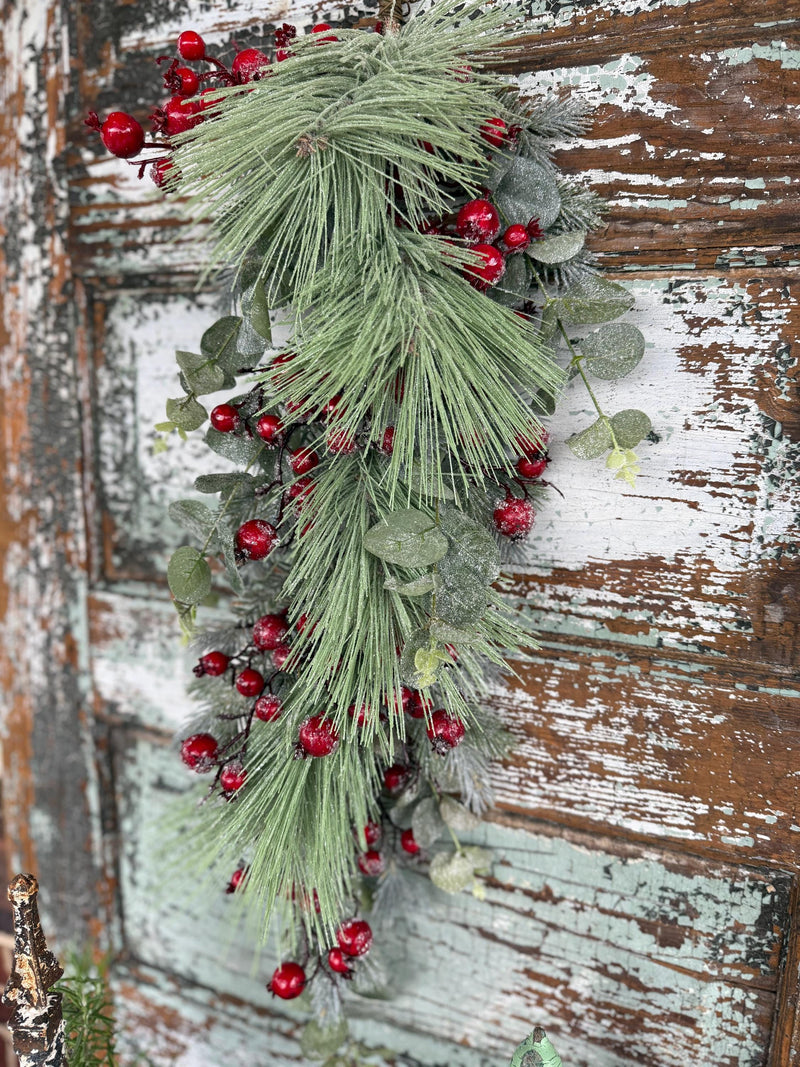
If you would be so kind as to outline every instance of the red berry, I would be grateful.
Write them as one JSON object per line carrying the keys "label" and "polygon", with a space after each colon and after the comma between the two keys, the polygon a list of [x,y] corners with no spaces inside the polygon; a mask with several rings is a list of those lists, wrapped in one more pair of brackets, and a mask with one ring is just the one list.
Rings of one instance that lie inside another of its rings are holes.
{"label": "red berry", "polygon": [[347,958],[340,948],[333,948],[329,950],[327,958],[328,964],[331,970],[342,975],[347,976],[351,975],[352,971]]}
{"label": "red berry", "polygon": [[457,214],[456,229],[460,236],[470,241],[488,243],[494,240],[500,229],[500,219],[496,208],[487,199],[476,199],[463,205]]}
{"label": "red berry", "polygon": [[394,427],[389,426],[384,432],[379,447],[380,452],[387,456],[391,456],[393,452],[393,448],[395,431]]}
{"label": "red berry", "polygon": [[442,755],[459,744],[464,737],[465,729],[463,722],[456,716],[443,709],[439,709],[433,712],[430,723],[427,728],[427,734],[432,743],[433,749]]}
{"label": "red berry", "polygon": [[236,678],[235,686],[237,690],[242,696],[249,697],[257,697],[262,691],[264,687],[264,679],[261,673],[251,668],[245,668]]}
{"label": "red berry", "polygon": [[361,873],[368,877],[379,877],[385,870],[386,864],[383,856],[378,850],[369,850],[358,857],[358,866]]}
{"label": "red berry", "polygon": [[526,227],[528,235],[532,241],[540,240],[544,237],[544,233],[539,224],[539,218],[531,218]]}
{"label": "red berry", "polygon": [[465,271],[472,276],[470,280],[476,288],[485,289],[497,283],[505,271],[505,258],[500,250],[491,245],[479,243],[472,246],[471,251],[478,254],[483,262],[475,264],[469,264],[465,266]]}
{"label": "red berry", "polygon": [[223,768],[219,779],[222,790],[226,793],[230,794],[239,790],[244,784],[247,774],[247,772],[240,762],[235,761],[228,764]]}
{"label": "red berry", "polygon": [[288,1000],[296,998],[302,993],[306,983],[306,977],[304,969],[297,962],[287,962],[280,965],[274,972],[268,987],[272,993],[282,999]]}
{"label": "red berry", "polygon": [[356,438],[344,431],[334,431],[328,433],[326,441],[327,447],[331,453],[349,455],[354,453],[357,448]]}
{"label": "red berry", "polygon": [[249,870],[245,867],[241,867],[236,869],[231,876],[230,880],[226,889],[226,893],[231,894],[235,892],[243,883]]}
{"label": "red berry", "polygon": [[351,957],[364,956],[369,950],[372,943],[372,930],[367,922],[363,920],[350,920],[342,925],[336,933],[338,945],[345,954]]}
{"label": "red berry", "polygon": [[235,535],[235,546],[247,558],[253,560],[262,560],[274,549],[278,542],[277,530],[268,522],[259,519],[247,520],[240,526]]}
{"label": "red berry", "polygon": [[[313,26],[311,32],[314,34],[319,34],[331,30],[331,26],[324,22]],[[320,38],[314,43],[319,44],[331,43],[338,41],[338,38],[334,35],[330,35]]]}
{"label": "red berry", "polygon": [[402,686],[399,694],[395,694],[393,698],[388,702],[394,709],[397,714],[408,711],[411,705],[414,692],[406,686]]}
{"label": "red berry", "polygon": [[352,704],[348,709],[348,714],[351,719],[356,718],[357,725],[360,727],[364,726],[369,718],[370,710],[367,705],[363,705],[357,710],[356,705]]}
{"label": "red berry", "polygon": [[201,111],[205,111],[213,107],[222,101],[223,97],[219,95],[219,86],[209,86],[201,91],[199,101]]}
{"label": "red berry", "polygon": [[368,848],[378,843],[382,835],[382,829],[380,824],[370,820],[364,827],[364,838]]}
{"label": "red berry", "polygon": [[180,752],[182,760],[186,766],[200,773],[204,773],[210,770],[217,755],[218,749],[218,744],[216,739],[208,733],[198,733],[188,737],[182,742]]}
{"label": "red berry", "polygon": [[275,56],[277,62],[281,62],[286,60],[292,56],[293,54],[291,50],[283,48],[277,48]]}
{"label": "red berry", "polygon": [[265,694],[257,699],[254,706],[254,716],[261,721],[268,722],[277,720],[280,716],[282,709],[282,702],[278,697],[272,694]]}
{"label": "red berry", "polygon": [[400,841],[402,849],[409,854],[414,855],[420,851],[420,847],[414,838],[413,830],[410,828],[403,831],[401,835]]}
{"label": "red berry", "polygon": [[409,776],[409,767],[402,765],[396,764],[391,766],[384,771],[384,786],[389,793],[398,793],[405,785]]}
{"label": "red berry", "polygon": [[223,403],[213,408],[210,414],[210,421],[213,428],[219,432],[224,433],[230,433],[234,432],[239,428],[240,422],[240,418],[237,408],[231,404]]}
{"label": "red berry", "polygon": [[271,651],[277,648],[288,631],[288,625],[284,615],[276,614],[267,614],[258,619],[253,628],[253,643],[259,651]]}
{"label": "red berry", "polygon": [[176,94],[164,104],[163,109],[165,117],[165,133],[169,136],[175,135],[191,129],[202,120],[202,104],[200,100],[188,99]]}
{"label": "red berry", "polygon": [[142,148],[144,143],[144,132],[140,123],[129,114],[119,111],[114,111],[109,114],[101,128],[101,138],[108,151],[120,158],[129,158],[136,155]]}
{"label": "red berry", "polygon": [[298,619],[295,625],[295,629],[299,634],[303,633],[308,622],[308,618],[307,614],[302,614]]}
{"label": "red berry", "polygon": [[177,46],[180,56],[184,59],[190,61],[197,61],[205,59],[205,44],[200,34],[192,30],[182,31],[178,39]]}
{"label": "red berry", "polygon": [[536,431],[531,431],[532,436],[517,435],[514,440],[515,447],[525,456],[534,456],[539,454],[545,450],[549,439],[549,433],[545,430],[541,430],[538,437]]}
{"label": "red berry", "polygon": [[314,481],[308,476],[300,478],[290,486],[287,491],[290,499],[294,499],[300,502],[304,501],[313,490],[314,486]]}
{"label": "red berry", "polygon": [[186,97],[194,96],[197,92],[199,88],[200,82],[198,75],[192,70],[186,67],[179,67],[175,70],[175,74],[180,80],[180,84],[179,95]]}
{"label": "red berry", "polygon": [[480,127],[480,136],[489,144],[493,147],[500,147],[506,139],[507,131],[507,126],[504,120],[500,118],[491,118]]}
{"label": "red berry", "polygon": [[418,690],[412,690],[407,712],[411,718],[420,719],[425,717],[426,711],[430,709],[432,702],[430,698],[426,697]]}
{"label": "red berry", "polygon": [[293,472],[298,475],[305,475],[316,467],[320,461],[320,457],[315,451],[305,448],[298,448],[291,452],[289,458],[289,463]]}
{"label": "red berry", "polygon": [[249,48],[238,52],[233,61],[231,68],[232,73],[239,83],[246,83],[260,75],[264,68],[270,65],[270,60],[263,52],[255,48]]}
{"label": "red berry", "polygon": [[277,445],[284,428],[282,423],[279,417],[271,414],[266,414],[259,417],[256,424],[256,434],[269,444]]}
{"label": "red berry", "polygon": [[519,539],[529,532],[533,524],[535,513],[532,505],[528,500],[508,494],[504,501],[498,504],[493,513],[494,525],[501,534],[510,538]]}
{"label": "red berry", "polygon": [[323,715],[316,715],[305,720],[299,728],[299,742],[305,753],[313,757],[322,757],[332,754],[338,746],[339,740],[338,733],[332,721]]}
{"label": "red berry", "polygon": [[291,647],[285,644],[279,644],[273,651],[272,656],[273,664],[277,670],[283,670],[288,659],[291,653]]}
{"label": "red berry", "polygon": [[169,173],[173,168],[173,164],[171,160],[167,159],[159,159],[151,165],[150,170],[151,179],[158,188],[163,188],[166,184],[169,178]]}
{"label": "red berry", "polygon": [[335,417],[340,416],[344,413],[344,409],[339,410],[342,398],[340,394],[338,394],[331,398],[322,408],[321,416],[325,419],[329,419]]}
{"label": "red berry", "polygon": [[518,459],[516,464],[516,468],[521,478],[525,480],[533,480],[539,478],[545,471],[548,461],[548,457],[543,454],[530,456],[523,456]]}
{"label": "red berry", "polygon": [[201,656],[193,671],[198,678],[206,675],[214,677],[222,675],[227,669],[229,662],[229,658],[225,653],[215,650]]}
{"label": "red berry", "polygon": [[531,239],[526,227],[521,224],[513,224],[507,228],[503,234],[502,239],[503,244],[508,251],[512,252],[524,250],[530,243]]}

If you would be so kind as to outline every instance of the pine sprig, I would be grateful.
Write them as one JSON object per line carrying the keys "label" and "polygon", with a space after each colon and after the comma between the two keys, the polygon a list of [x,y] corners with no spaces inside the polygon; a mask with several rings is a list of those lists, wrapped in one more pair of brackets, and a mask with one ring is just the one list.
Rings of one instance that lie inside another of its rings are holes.
{"label": "pine sprig", "polygon": [[54,992],[62,994],[62,1007],[65,1026],[67,1056],[71,1067],[95,1067],[99,1064],[116,1067],[117,1059],[112,998],[106,980],[105,969],[94,965],[88,953],[71,952],[68,956],[65,975],[54,988]]}

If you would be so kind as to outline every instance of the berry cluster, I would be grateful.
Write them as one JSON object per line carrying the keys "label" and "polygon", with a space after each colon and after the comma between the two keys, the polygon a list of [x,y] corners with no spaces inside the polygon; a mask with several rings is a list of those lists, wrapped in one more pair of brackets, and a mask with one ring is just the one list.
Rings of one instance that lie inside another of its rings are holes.
{"label": "berry cluster", "polygon": [[280,964],[273,974],[268,986],[273,995],[286,1000],[297,998],[317,974],[324,974],[333,981],[337,975],[345,979],[352,979],[356,961],[368,953],[372,945],[373,936],[371,928],[366,921],[354,918],[342,924],[336,932],[337,945],[317,955],[312,973],[307,974],[312,954],[307,948],[303,962],[289,961]]}

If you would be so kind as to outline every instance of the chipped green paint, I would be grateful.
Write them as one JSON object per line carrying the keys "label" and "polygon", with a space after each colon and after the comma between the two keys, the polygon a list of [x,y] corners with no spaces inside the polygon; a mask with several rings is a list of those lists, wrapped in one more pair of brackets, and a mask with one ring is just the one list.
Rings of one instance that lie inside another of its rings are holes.
{"label": "chipped green paint", "polygon": [[785,69],[793,70],[800,69],[800,50],[793,48],[784,40],[773,40],[769,45],[755,44],[751,46],[726,49],[716,53],[720,61],[733,66],[741,66],[756,60],[765,60],[769,62],[777,62]]}

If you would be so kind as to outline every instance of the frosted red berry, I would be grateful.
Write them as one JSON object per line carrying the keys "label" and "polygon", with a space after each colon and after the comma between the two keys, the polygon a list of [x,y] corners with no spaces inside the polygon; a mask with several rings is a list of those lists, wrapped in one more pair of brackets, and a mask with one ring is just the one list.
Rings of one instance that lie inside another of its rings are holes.
{"label": "frosted red berry", "polygon": [[316,715],[305,720],[299,728],[299,743],[305,753],[310,756],[319,758],[332,754],[338,746],[339,737],[333,721],[322,715]]}
{"label": "frosted red berry", "polygon": [[314,486],[314,482],[309,476],[300,478],[289,487],[287,491],[290,499],[301,501],[305,500],[313,490]]}
{"label": "frosted red berry", "polygon": [[259,417],[256,423],[256,432],[260,438],[269,444],[277,444],[284,429],[283,424],[279,417],[271,414],[267,414]]}
{"label": "frosted red berry", "polygon": [[224,433],[231,433],[236,431],[240,425],[240,417],[237,408],[232,405],[224,403],[213,408],[210,414],[210,422],[212,427],[219,432]]}
{"label": "frosted red berry", "polygon": [[357,443],[355,437],[344,431],[333,431],[328,434],[326,440],[327,448],[331,453],[349,455],[354,453],[357,448]]}
{"label": "frosted red berry", "polygon": [[498,147],[502,146],[506,139],[508,130],[506,122],[498,117],[490,119],[480,127],[480,132],[481,136],[487,143],[493,147]]}
{"label": "frosted red berry", "polygon": [[169,137],[190,130],[202,120],[202,113],[203,105],[200,100],[185,98],[179,95],[174,95],[162,106],[165,118],[164,131]]}
{"label": "frosted red berry", "polygon": [[293,472],[298,475],[305,475],[315,468],[320,463],[320,457],[315,451],[307,448],[299,448],[292,451],[289,456],[289,463]]}
{"label": "frosted red berry", "polygon": [[321,414],[323,418],[328,419],[342,415],[344,409],[340,410],[340,407],[342,398],[340,394],[333,397],[323,406]]}
{"label": "frosted red berry", "polygon": [[331,970],[346,977],[352,975],[352,970],[348,959],[343,952],[341,948],[333,948],[328,951],[327,959],[328,965]]}
{"label": "frosted red berry", "polygon": [[247,558],[253,560],[262,560],[274,549],[278,542],[277,530],[268,522],[258,519],[247,521],[240,526],[235,535],[235,546]]}
{"label": "frosted red berry", "polygon": [[479,256],[481,261],[474,264],[470,263],[465,266],[465,270],[470,276],[470,280],[476,288],[485,289],[497,283],[505,272],[505,258],[500,250],[491,245],[479,243],[472,246],[471,251]]}
{"label": "frosted red berry", "polygon": [[456,221],[456,229],[460,236],[469,241],[491,243],[500,231],[500,218],[497,210],[487,199],[476,199],[464,204],[459,210]]}
{"label": "frosted red berry", "polygon": [[363,831],[366,844],[370,848],[378,843],[382,835],[382,829],[380,824],[371,820],[364,827]]}
{"label": "frosted red berry", "polygon": [[355,719],[358,726],[363,727],[369,719],[369,707],[366,705],[362,705],[358,708],[354,703],[348,707],[348,714],[351,719]]}
{"label": "frosted red berry", "polygon": [[264,722],[270,722],[275,721],[280,717],[282,709],[282,702],[275,694],[266,694],[259,697],[256,701],[254,707],[254,714],[257,719]]}
{"label": "frosted red berry", "polygon": [[372,849],[359,856],[357,861],[358,867],[362,874],[368,877],[378,877],[386,870],[386,863],[383,854],[376,850]]}
{"label": "frosted red berry", "polygon": [[384,432],[379,447],[379,451],[386,456],[391,456],[393,452],[395,431],[394,427],[389,426]]}
{"label": "frosted red berry", "polygon": [[[331,30],[331,26],[327,23],[323,22],[313,26],[311,32],[316,35],[326,34],[325,33]],[[326,36],[321,36],[314,42],[317,44],[321,44],[337,42],[338,40],[335,34],[329,34]]]}
{"label": "frosted red berry", "polygon": [[187,767],[200,773],[204,773],[210,770],[218,752],[218,742],[210,733],[198,733],[188,737],[182,742],[180,753],[182,761]]}
{"label": "frosted red berry", "polygon": [[266,614],[258,619],[254,625],[252,638],[255,646],[259,651],[271,651],[278,647],[288,631],[288,624],[285,616],[280,614]]}
{"label": "frosted red berry", "polygon": [[442,754],[457,746],[464,737],[465,729],[463,722],[456,716],[443,709],[438,709],[432,713],[431,720],[427,728],[427,734],[435,751]]}
{"label": "frosted red berry", "polygon": [[347,956],[356,957],[365,955],[370,949],[373,937],[371,928],[365,920],[351,920],[341,925],[336,935],[339,947]]}
{"label": "frosted red berry", "polygon": [[395,764],[384,770],[384,786],[389,793],[397,793],[403,788],[408,780],[409,772],[409,767],[399,764]]}
{"label": "frosted red berry", "polygon": [[284,670],[286,664],[291,654],[291,647],[282,643],[276,646],[272,653],[272,658],[273,664],[277,670]]}
{"label": "frosted red berry", "polygon": [[400,840],[401,847],[407,854],[414,855],[420,852],[420,845],[416,842],[412,829],[408,828],[402,832]]}
{"label": "frosted red berry", "polygon": [[247,772],[240,762],[235,761],[228,764],[222,769],[219,780],[220,786],[225,793],[230,794],[237,792],[244,784],[247,776]]}
{"label": "frosted red berry", "polygon": [[530,456],[523,456],[518,459],[516,465],[517,472],[523,480],[533,480],[539,478],[545,471],[548,461],[548,457],[543,454]]}
{"label": "frosted red berry", "polygon": [[198,678],[206,675],[214,677],[220,676],[226,671],[229,664],[229,657],[224,653],[218,650],[214,650],[201,656],[193,671]]}
{"label": "frosted red berry", "polygon": [[198,61],[205,58],[205,44],[203,39],[197,31],[187,30],[182,32],[179,36],[177,44],[178,52],[183,59],[190,61]]}
{"label": "frosted red berry", "polygon": [[432,702],[430,698],[426,698],[419,690],[412,690],[408,706],[406,710],[410,717],[417,719],[421,719],[425,717],[426,710],[430,709]]}
{"label": "frosted red berry", "polygon": [[535,515],[533,507],[527,499],[517,498],[509,494],[503,501],[498,504],[493,513],[493,519],[496,529],[504,536],[514,539],[518,539],[526,535],[532,527]]}
{"label": "frosted red berry", "polygon": [[270,65],[270,60],[263,52],[255,48],[249,48],[238,52],[233,61],[231,68],[231,72],[239,83],[249,82],[261,74],[266,67]]}
{"label": "frosted red berry", "polygon": [[252,668],[246,668],[239,673],[234,684],[237,690],[241,695],[249,698],[256,697],[260,694],[264,687],[264,678],[260,672]]}
{"label": "frosted red berry", "polygon": [[119,111],[110,112],[100,130],[102,141],[109,152],[120,158],[129,158],[139,153],[144,145],[144,132],[139,122],[127,113]]}
{"label": "frosted red berry", "polygon": [[504,231],[502,238],[502,243],[509,252],[516,252],[524,250],[530,243],[531,239],[526,227],[521,224],[513,224]]}
{"label": "frosted red berry", "polygon": [[158,188],[164,188],[169,179],[170,173],[173,169],[173,164],[171,160],[167,159],[159,159],[152,164],[150,168],[150,175],[153,182]]}
{"label": "frosted red berry", "polygon": [[275,970],[268,986],[269,990],[276,996],[282,999],[288,1000],[296,998],[302,993],[306,983],[306,975],[304,969],[296,962],[291,961],[282,964]]}

